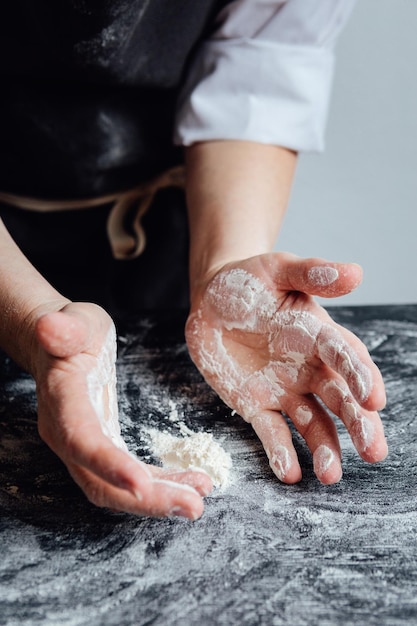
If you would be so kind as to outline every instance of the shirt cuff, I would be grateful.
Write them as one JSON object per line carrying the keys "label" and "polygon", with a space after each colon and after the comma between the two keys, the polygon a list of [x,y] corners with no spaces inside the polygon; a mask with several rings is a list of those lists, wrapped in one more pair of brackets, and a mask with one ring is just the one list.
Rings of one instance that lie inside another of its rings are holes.
{"label": "shirt cuff", "polygon": [[279,145],[297,151],[322,151],[324,147],[324,135],[333,73],[334,59],[332,49],[242,38],[231,40],[212,40],[203,44],[197,55],[179,98],[174,142],[181,145],[190,145],[196,142],[214,140],[244,140]]}

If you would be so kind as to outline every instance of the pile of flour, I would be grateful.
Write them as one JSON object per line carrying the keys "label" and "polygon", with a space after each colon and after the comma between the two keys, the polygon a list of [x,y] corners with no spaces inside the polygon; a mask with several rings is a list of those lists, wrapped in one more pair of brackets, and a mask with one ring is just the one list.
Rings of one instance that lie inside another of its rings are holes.
{"label": "pile of flour", "polygon": [[146,431],[150,441],[153,455],[160,459],[164,467],[182,470],[202,470],[210,476],[214,486],[223,489],[227,487],[230,482],[230,474],[232,466],[232,461],[230,456],[219,443],[215,441],[211,433],[203,432],[195,432],[190,429],[181,421],[177,417],[175,409],[171,405],[170,421],[175,422],[179,429],[179,436],[173,435],[166,431],[161,431],[151,428]]}

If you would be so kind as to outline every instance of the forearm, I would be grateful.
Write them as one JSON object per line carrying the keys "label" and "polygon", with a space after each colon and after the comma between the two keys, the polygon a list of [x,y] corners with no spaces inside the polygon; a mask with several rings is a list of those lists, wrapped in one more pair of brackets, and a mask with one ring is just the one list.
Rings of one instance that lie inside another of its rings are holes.
{"label": "forearm", "polygon": [[187,178],[187,196],[190,230],[190,264],[191,296],[201,280],[227,263],[272,251],[284,215],[289,196],[297,158],[294,152],[276,146],[240,141],[214,141],[194,145],[188,148],[186,154]]}
{"label": "forearm", "polygon": [[33,369],[31,364],[34,348],[34,327],[37,320],[42,314],[62,308],[69,301],[60,294],[43,278],[22,253],[10,236],[2,221],[0,219],[0,307],[1,313],[0,336],[0,347],[4,350],[20,365],[29,371]]}

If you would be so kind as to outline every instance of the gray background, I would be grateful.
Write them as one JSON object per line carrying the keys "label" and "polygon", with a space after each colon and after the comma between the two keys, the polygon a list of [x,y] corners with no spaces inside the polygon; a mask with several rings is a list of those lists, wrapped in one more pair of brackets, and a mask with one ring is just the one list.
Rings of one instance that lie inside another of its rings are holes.
{"label": "gray background", "polygon": [[334,260],[359,262],[364,268],[364,282],[355,292],[341,299],[332,300],[329,304],[417,303],[417,206],[417,68],[417,2],[413,0],[358,0],[350,20],[339,41],[336,51],[336,71],[326,136],[326,149],[323,155],[301,155],[289,208],[276,248],[293,252],[303,257],[318,256]]}

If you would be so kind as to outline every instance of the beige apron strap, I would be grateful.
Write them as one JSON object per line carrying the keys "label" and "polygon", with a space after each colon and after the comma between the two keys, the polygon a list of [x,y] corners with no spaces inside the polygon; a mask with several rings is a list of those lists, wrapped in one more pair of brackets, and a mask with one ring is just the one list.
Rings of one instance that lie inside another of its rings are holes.
{"label": "beige apron strap", "polygon": [[[140,221],[150,207],[157,192],[161,189],[169,187],[185,188],[185,171],[183,166],[178,166],[166,171],[156,178],[149,182],[127,191],[113,194],[109,194],[94,198],[75,200],[45,200],[5,193],[0,192],[0,202],[8,205],[27,210],[41,212],[48,212],[86,209],[113,203],[107,222],[107,232],[113,255],[115,259],[131,259],[140,255],[144,250],[146,243],[146,236]],[[133,212],[133,218],[129,215]]]}
{"label": "beige apron strap", "polygon": [[14,207],[31,211],[45,213],[49,212],[75,210],[82,210],[88,208],[92,208],[113,202],[118,198],[119,194],[110,194],[93,198],[73,200],[46,200],[0,192],[0,202]]}
{"label": "beige apron strap", "polygon": [[[140,196],[137,193],[133,194],[125,194],[116,201],[113,206],[107,220],[107,231],[108,237],[112,250],[113,258],[121,260],[135,258],[143,252],[146,244],[146,238],[145,233],[141,224],[141,218],[147,211],[153,199],[153,194],[148,193]],[[127,217],[131,210],[136,205],[133,220],[129,220],[130,230],[127,224]]]}
{"label": "beige apron strap", "polygon": [[[183,165],[168,170],[150,182],[134,189],[119,195],[108,217],[107,224],[107,231],[114,258],[121,260],[136,258],[142,253],[146,245],[146,236],[141,221],[151,205],[157,192],[163,188],[172,187],[185,188],[185,173]],[[133,219],[128,216],[133,210]],[[130,229],[126,227],[130,224]]]}

